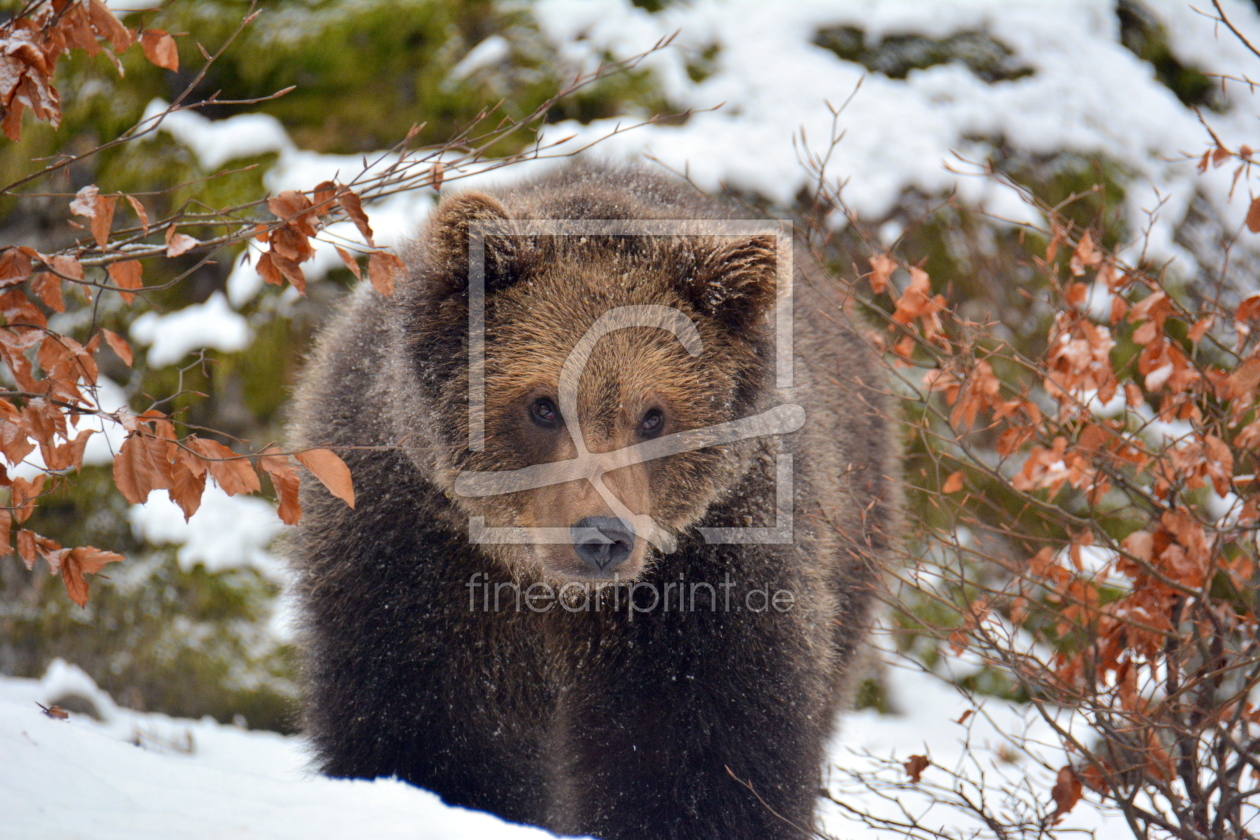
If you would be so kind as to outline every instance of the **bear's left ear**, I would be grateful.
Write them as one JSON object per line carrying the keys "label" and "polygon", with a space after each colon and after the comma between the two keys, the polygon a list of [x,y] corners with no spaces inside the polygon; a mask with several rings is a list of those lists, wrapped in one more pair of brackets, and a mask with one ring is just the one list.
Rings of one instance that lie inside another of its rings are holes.
{"label": "bear's left ear", "polygon": [[698,260],[693,273],[681,279],[680,290],[702,314],[715,319],[733,331],[745,330],[773,307],[776,295],[776,281],[778,250],[776,236],[768,234],[733,239],[723,238]]}

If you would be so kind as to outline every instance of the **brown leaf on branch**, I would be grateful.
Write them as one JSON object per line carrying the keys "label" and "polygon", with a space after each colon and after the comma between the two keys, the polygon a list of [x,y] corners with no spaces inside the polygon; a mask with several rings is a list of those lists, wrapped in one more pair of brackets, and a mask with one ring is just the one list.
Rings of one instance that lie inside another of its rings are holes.
{"label": "brown leaf on branch", "polygon": [[1082,276],[1086,270],[1096,267],[1102,262],[1103,255],[1094,244],[1091,234],[1088,230],[1083,233],[1069,262],[1069,267],[1072,274],[1076,276]]}
{"label": "brown leaf on branch", "polygon": [[[142,264],[136,259],[109,264],[107,271],[113,283],[121,289],[136,290],[143,288],[141,277],[142,271]],[[134,300],[135,295],[129,291],[119,291],[120,295],[124,301],[129,304]]]}
{"label": "brown leaf on branch", "polygon": [[170,499],[181,508],[187,522],[199,508],[204,492],[206,481],[206,470],[203,462],[195,456],[180,448],[177,453],[176,462],[172,470],[172,481],[168,493]]}
{"label": "brown leaf on branch", "polygon": [[107,563],[120,562],[125,559],[122,555],[91,547],[78,547],[50,552],[45,555],[54,574],[60,573],[68,595],[78,606],[84,607],[88,599],[88,584],[84,577],[85,574],[97,574]]}
{"label": "brown leaf on branch", "polygon": [[140,37],[142,48],[147,59],[156,66],[172,71],[178,71],[179,67],[178,53],[174,39],[167,31],[156,30],[144,30]]}
{"label": "brown leaf on branch", "polygon": [[127,195],[126,198],[135,213],[142,227],[143,233],[147,236],[149,232],[150,222],[147,212],[139,200],[132,196]]}
{"label": "brown leaf on branch", "polygon": [[139,504],[146,501],[151,490],[169,488],[171,483],[169,463],[166,459],[167,442],[153,437],[143,432],[132,432],[126,439],[114,459],[113,474],[115,484],[130,503]]}
{"label": "brown leaf on branch", "polygon": [[51,266],[55,272],[64,277],[72,280],[83,281],[85,277],[82,266],[79,261],[71,257],[63,256],[53,256],[50,261]]}
{"label": "brown leaf on branch", "polygon": [[369,246],[376,247],[373,237],[373,233],[366,214],[363,209],[361,201],[358,195],[347,189],[338,196],[338,200],[343,209],[355,224]]}
{"label": "brown leaf on branch", "polygon": [[1249,206],[1245,221],[1248,230],[1254,233],[1260,233],[1260,197],[1256,197],[1252,201]]}
{"label": "brown leaf on branch", "polygon": [[1082,783],[1074,768],[1066,764],[1058,773],[1056,782],[1051,791],[1051,795],[1056,807],[1050,818],[1050,824],[1057,824],[1065,815],[1069,813],[1081,798],[1082,794]]}
{"label": "brown leaf on branch", "polygon": [[120,22],[101,0],[89,0],[89,12],[91,25],[102,38],[108,40],[116,53],[121,53],[131,46],[135,39],[135,35]]}
{"label": "brown leaf on branch", "polygon": [[172,226],[167,230],[166,239],[167,246],[166,257],[177,257],[187,252],[199,244],[198,240],[188,235],[176,233],[176,228]]}
{"label": "brown leaf on branch", "polygon": [[210,474],[226,494],[231,495],[256,492],[262,488],[257,475],[246,457],[238,455],[229,448],[215,441],[190,436],[185,444],[202,457]]}
{"label": "brown leaf on branch", "polygon": [[70,212],[74,215],[79,215],[90,219],[94,217],[97,211],[97,201],[100,196],[98,187],[94,185],[89,185],[80,189],[69,205]]}
{"label": "brown leaf on branch", "polygon": [[336,251],[343,262],[346,266],[354,275],[357,279],[362,280],[361,270],[357,262],[352,255],[340,246],[334,246]]}
{"label": "brown leaf on branch", "polygon": [[33,570],[35,562],[38,556],[34,533],[26,529],[21,529],[17,535],[17,550],[20,557],[28,570]]}
{"label": "brown leaf on branch", "polygon": [[91,219],[90,226],[94,238],[99,248],[103,249],[107,246],[112,228],[113,219],[117,200],[117,196],[101,196],[97,195],[95,212]]}
{"label": "brown leaf on branch", "polygon": [[295,453],[295,457],[335,496],[345,501],[348,506],[353,508],[355,503],[354,489],[350,472],[343,460],[329,449],[319,448]]}
{"label": "brown leaf on branch", "polygon": [[65,312],[65,305],[61,289],[62,279],[49,272],[37,272],[31,280],[31,290],[50,308],[57,312]]}
{"label": "brown leaf on branch", "polygon": [[278,514],[281,520],[287,524],[292,525],[298,522],[302,512],[298,493],[300,481],[299,476],[286,455],[273,445],[267,447],[259,456],[259,467],[269,474],[279,502]]}
{"label": "brown leaf on branch", "polygon": [[949,476],[942,487],[942,492],[946,494],[952,494],[964,488],[964,475],[962,470],[958,470]]}
{"label": "brown leaf on branch", "polygon": [[891,274],[896,268],[896,261],[886,254],[880,254],[871,258],[870,263],[872,271],[868,278],[873,293],[882,294],[888,287]]}
{"label": "brown leaf on branch", "polygon": [[[290,282],[301,294],[305,294],[306,284],[306,279],[298,263],[276,253],[264,255],[264,257],[270,257],[272,265],[283,277],[288,278]],[[262,258],[258,269],[262,271]]]}
{"label": "brown leaf on branch", "polygon": [[921,780],[921,773],[931,765],[930,760],[924,756],[920,755],[911,755],[907,761],[903,763],[903,767],[908,776],[911,783],[919,783]]}
{"label": "brown leaf on branch", "polygon": [[6,247],[0,253],[0,288],[21,283],[31,274],[33,267],[31,258],[21,249],[14,247]]}
{"label": "brown leaf on branch", "polygon": [[376,291],[383,295],[388,296],[393,294],[396,281],[403,275],[404,265],[400,258],[392,254],[381,252],[374,252],[369,255],[368,269],[371,282]]}
{"label": "brown leaf on branch", "polygon": [[323,181],[314,188],[313,203],[319,208],[314,211],[320,215],[327,214],[331,209],[330,202],[336,197],[337,187],[332,181]]}
{"label": "brown leaf on branch", "polygon": [[120,336],[116,333],[110,330],[102,329],[101,332],[106,342],[116,355],[130,368],[133,363],[133,356],[132,351],[128,343]]}
{"label": "brown leaf on branch", "polygon": [[283,276],[274,261],[272,254],[266,253],[258,258],[256,265],[256,270],[267,284],[276,285],[283,285]]}
{"label": "brown leaf on branch", "polygon": [[47,475],[41,472],[32,480],[28,480],[21,477],[15,477],[12,482],[10,507],[14,522],[21,524],[27,521],[34,510],[35,501],[43,491]]}

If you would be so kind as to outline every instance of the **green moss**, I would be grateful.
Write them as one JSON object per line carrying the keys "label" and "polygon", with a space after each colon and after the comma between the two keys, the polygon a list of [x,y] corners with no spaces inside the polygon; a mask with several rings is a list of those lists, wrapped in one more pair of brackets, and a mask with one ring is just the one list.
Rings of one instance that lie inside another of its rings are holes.
{"label": "green moss", "polygon": [[1181,63],[1172,52],[1166,29],[1144,5],[1136,0],[1119,0],[1116,11],[1120,27],[1121,43],[1138,57],[1152,65],[1157,79],[1172,92],[1186,107],[1206,107],[1220,111],[1225,105],[1218,82],[1198,68]]}
{"label": "green moss", "polygon": [[710,45],[689,59],[686,64],[686,71],[690,79],[697,84],[712,76],[717,69],[717,59],[721,51],[720,46],[716,43]]}
{"label": "green moss", "polygon": [[961,62],[978,77],[990,84],[1018,79],[1032,74],[1032,70],[1015,62],[1011,50],[984,32],[970,31],[960,32],[943,39],[934,39],[916,34],[897,34],[886,36],[876,44],[869,44],[862,29],[850,25],[821,29],[814,38],[814,43],[834,53],[841,59],[858,63],[869,70],[896,79],[904,79],[910,72],[952,62]]}

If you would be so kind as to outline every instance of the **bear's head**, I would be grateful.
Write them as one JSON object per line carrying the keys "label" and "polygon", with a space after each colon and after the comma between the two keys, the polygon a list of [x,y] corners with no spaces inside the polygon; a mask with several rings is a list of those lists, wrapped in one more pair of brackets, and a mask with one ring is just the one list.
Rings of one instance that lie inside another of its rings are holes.
{"label": "bear's head", "polygon": [[407,364],[397,372],[395,434],[412,459],[446,491],[480,549],[503,561],[520,580],[598,584],[635,579],[741,479],[752,457],[752,443],[726,440],[706,446],[714,427],[752,415],[770,400],[778,261],[775,234],[708,234],[701,220],[684,235],[668,232],[685,226],[665,223],[654,233],[626,233],[626,224],[590,222],[611,217],[609,208],[584,208],[578,226],[514,218],[497,199],[474,192],[445,199],[435,211],[410,260],[411,273],[395,298]]}

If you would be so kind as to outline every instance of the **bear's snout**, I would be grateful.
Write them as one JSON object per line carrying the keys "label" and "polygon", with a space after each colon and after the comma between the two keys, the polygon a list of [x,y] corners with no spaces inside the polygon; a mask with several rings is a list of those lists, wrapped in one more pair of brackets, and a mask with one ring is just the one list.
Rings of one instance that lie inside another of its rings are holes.
{"label": "bear's snout", "polygon": [[635,531],[631,524],[619,518],[598,516],[584,518],[571,527],[571,536],[574,549],[581,560],[601,573],[606,573],[623,562],[633,551],[635,540]]}

